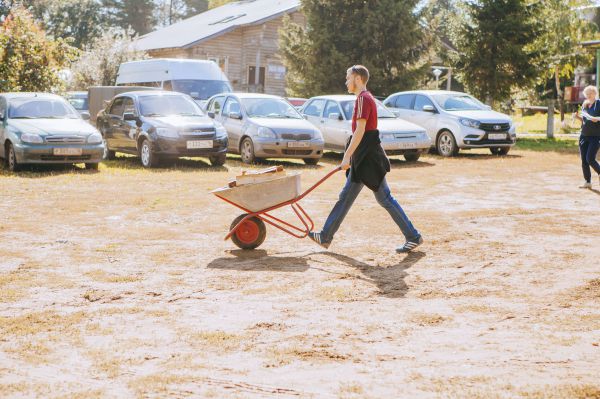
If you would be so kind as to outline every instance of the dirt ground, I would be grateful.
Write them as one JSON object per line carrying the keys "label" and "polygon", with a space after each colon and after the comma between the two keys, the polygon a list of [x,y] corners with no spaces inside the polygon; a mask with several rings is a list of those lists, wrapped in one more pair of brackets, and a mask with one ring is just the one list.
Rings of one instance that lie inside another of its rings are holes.
{"label": "dirt ground", "polygon": [[[87,398],[164,397],[241,398],[600,398],[600,191],[580,190],[580,166],[576,154],[518,151],[499,159],[479,150],[450,160],[427,155],[414,165],[395,159],[388,180],[393,192],[426,240],[420,251],[404,256],[393,250],[404,242],[396,226],[367,189],[361,194],[328,251],[306,240],[295,239],[269,227],[265,243],[256,251],[241,251],[223,239],[238,210],[208,193],[241,171],[242,165],[233,157],[223,168],[211,168],[202,160],[184,160],[159,170],[142,170],[135,158],[125,158],[102,165],[98,173],[75,168],[35,168],[15,176],[0,170],[0,397]],[[344,180],[339,173],[302,202],[320,228]],[[329,153],[317,168],[294,162],[271,162],[302,173],[304,187],[316,181],[340,162],[340,157]]]}

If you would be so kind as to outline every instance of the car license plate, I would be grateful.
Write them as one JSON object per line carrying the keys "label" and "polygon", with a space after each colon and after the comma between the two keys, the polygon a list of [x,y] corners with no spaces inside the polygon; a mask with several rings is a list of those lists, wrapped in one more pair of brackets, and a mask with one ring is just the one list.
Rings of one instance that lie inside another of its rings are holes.
{"label": "car license plate", "polygon": [[288,147],[293,148],[304,148],[309,147],[309,143],[307,142],[288,142],[287,145]]}
{"label": "car license plate", "polygon": [[212,148],[213,146],[213,141],[211,140],[195,140],[191,141],[187,141],[187,149],[201,149]]}
{"label": "car license plate", "polygon": [[398,143],[398,148],[403,149],[409,149],[416,148],[416,143],[408,142],[400,142],[402,143]]}
{"label": "car license plate", "polygon": [[82,148],[54,148],[52,153],[56,156],[78,156],[82,155]]}
{"label": "car license plate", "polygon": [[492,133],[487,135],[490,140],[505,140],[506,138],[506,134],[502,134]]}

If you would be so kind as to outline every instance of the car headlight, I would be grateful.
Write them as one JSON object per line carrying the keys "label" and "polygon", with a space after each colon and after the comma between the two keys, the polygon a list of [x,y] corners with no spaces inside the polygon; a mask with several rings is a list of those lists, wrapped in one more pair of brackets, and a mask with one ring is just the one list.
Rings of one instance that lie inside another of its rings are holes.
{"label": "car headlight", "polygon": [[215,125],[216,135],[219,137],[225,137],[227,136],[227,132],[223,125],[219,124],[217,125]]}
{"label": "car headlight", "polygon": [[269,138],[276,139],[277,137],[274,131],[266,127],[259,127],[258,129],[257,136],[261,138]]}
{"label": "car headlight", "polygon": [[98,133],[94,133],[90,135],[87,140],[89,144],[99,144],[103,142],[103,140],[102,136]]}
{"label": "car headlight", "polygon": [[459,122],[465,126],[474,128],[478,129],[479,128],[481,123],[478,121],[470,119],[465,118],[461,118]]}
{"label": "car headlight", "polygon": [[157,127],[156,132],[160,137],[169,138],[179,138],[179,135],[176,129],[168,128],[158,128]]}
{"label": "car headlight", "polygon": [[40,135],[27,133],[23,133],[20,137],[21,141],[26,143],[30,143],[39,144],[43,143],[43,139]]}

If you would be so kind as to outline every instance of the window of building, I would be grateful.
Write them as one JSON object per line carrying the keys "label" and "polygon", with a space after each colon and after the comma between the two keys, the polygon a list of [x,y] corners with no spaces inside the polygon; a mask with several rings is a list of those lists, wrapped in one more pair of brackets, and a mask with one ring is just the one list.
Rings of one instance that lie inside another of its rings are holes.
{"label": "window of building", "polygon": [[248,84],[252,86],[253,85],[260,85],[264,86],[265,82],[265,67],[260,67],[259,70],[259,80],[260,81],[256,82],[256,67],[254,66],[249,66],[248,73]]}

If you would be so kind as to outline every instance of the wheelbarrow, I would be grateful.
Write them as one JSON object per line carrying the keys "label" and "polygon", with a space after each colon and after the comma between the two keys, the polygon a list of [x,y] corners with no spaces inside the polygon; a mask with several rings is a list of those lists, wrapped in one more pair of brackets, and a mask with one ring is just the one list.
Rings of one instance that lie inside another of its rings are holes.
{"label": "wheelbarrow", "polygon": [[[305,197],[330,177],[341,169],[337,167],[305,191],[300,193],[300,173],[285,176],[263,182],[235,187],[224,187],[211,191],[214,195],[245,212],[234,219],[224,240],[232,239],[233,243],[241,249],[250,250],[257,248],[263,243],[266,237],[266,223],[297,238],[305,238],[314,228],[314,224],[311,218],[298,202]],[[290,206],[301,222],[302,226],[292,224],[272,215],[271,212],[285,207]]]}

